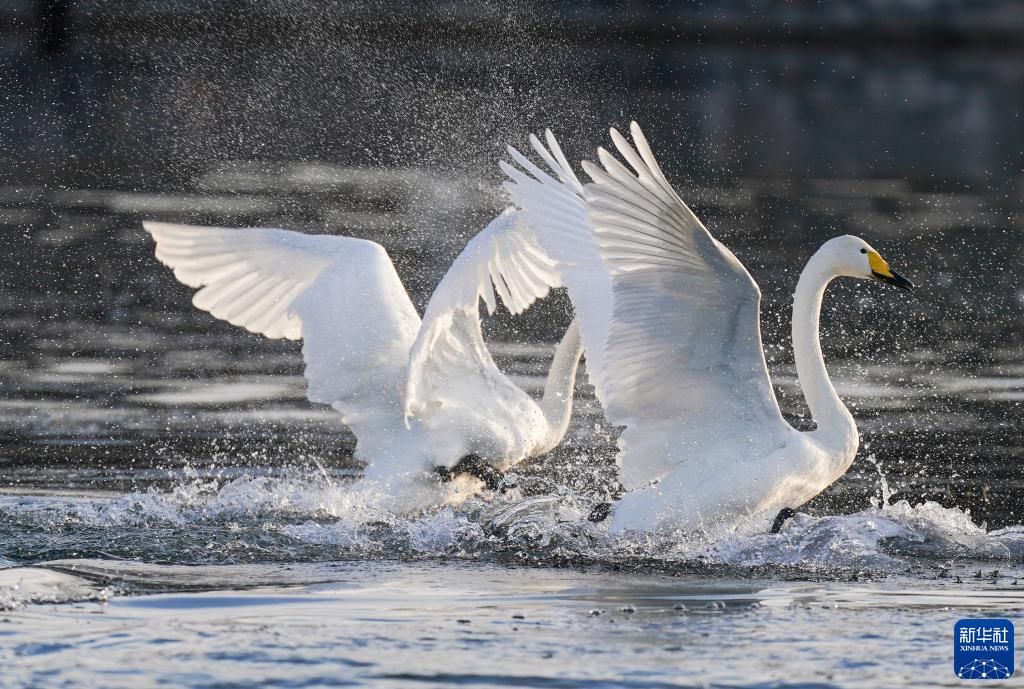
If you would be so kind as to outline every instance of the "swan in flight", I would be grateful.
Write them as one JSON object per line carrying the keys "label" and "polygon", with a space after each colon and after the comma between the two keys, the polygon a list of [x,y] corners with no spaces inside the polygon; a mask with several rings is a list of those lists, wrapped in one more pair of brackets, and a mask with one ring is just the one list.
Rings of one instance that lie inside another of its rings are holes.
{"label": "swan in flight", "polygon": [[[530,143],[555,175],[548,174],[512,147],[507,150],[517,166],[500,162],[508,180],[504,185],[560,271],[572,301],[588,358],[588,373],[610,422],[625,427],[619,440],[619,478],[626,492],[611,508],[611,531],[673,530],[696,531],[767,523],[778,513],[774,526],[843,475],[854,460],[859,441],[855,421],[830,382],[819,343],[819,313],[827,284],[841,276],[875,280],[909,290],[913,285],[890,268],[877,251],[860,238],[846,235],[829,240],[809,259],[797,283],[793,304],[792,339],[799,381],[817,429],[800,433],[785,421],[773,392],[761,343],[759,286],[732,252],[715,239],[669,185],[638,125],[630,125],[634,147],[615,128],[610,131],[615,146],[629,168],[602,148],[597,151],[601,165],[582,163],[591,180],[580,194],[557,159],[533,136]],[[555,138],[547,131],[548,147],[557,148]]]}
{"label": "swan in flight", "polygon": [[470,241],[433,292],[421,321],[385,249],[375,242],[343,236],[314,235],[269,228],[232,229],[151,222],[142,223],[156,242],[156,257],[184,284],[198,289],[192,304],[216,317],[270,338],[301,339],[309,400],[334,407],[357,438],[356,457],[366,463],[365,477],[381,488],[380,507],[404,513],[462,499],[484,488],[496,488],[500,473],[523,459],[548,452],[560,442],[570,422],[574,382],[583,347],[575,323],[570,325],[556,351],[541,401],[535,401],[499,370],[489,353],[481,331],[480,302],[493,314],[498,294],[511,313],[520,313],[562,281],[519,213],[509,208]]}

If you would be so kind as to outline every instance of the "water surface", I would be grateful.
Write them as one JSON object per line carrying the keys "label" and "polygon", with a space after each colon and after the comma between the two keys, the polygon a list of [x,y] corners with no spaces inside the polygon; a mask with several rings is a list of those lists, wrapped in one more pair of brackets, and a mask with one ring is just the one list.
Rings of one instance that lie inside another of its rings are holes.
{"label": "water surface", "polygon": [[[820,242],[843,231],[861,234],[919,286],[913,296],[867,284],[839,284],[827,294],[822,337],[829,370],[862,431],[861,449],[851,471],[775,535],[739,532],[716,538],[677,534],[613,538],[584,517],[615,488],[614,435],[583,376],[569,437],[552,455],[517,467],[501,495],[407,518],[380,512],[360,483],[353,438],[331,411],[306,402],[299,344],[252,337],[191,308],[189,292],[155,261],[141,219],[242,226],[261,225],[371,237],[385,245],[419,308],[463,244],[502,206],[491,161],[501,148],[485,136],[454,146],[431,124],[468,113],[497,139],[517,111],[479,108],[492,77],[464,71],[437,93],[407,98],[393,128],[366,109],[353,122],[375,121],[381,134],[414,125],[431,133],[381,152],[378,140],[355,152],[343,126],[308,138],[311,107],[293,121],[261,117],[275,90],[255,91],[222,61],[238,50],[228,45],[189,80],[167,79],[167,47],[153,46],[156,78],[126,57],[124,80],[85,62],[69,71],[99,74],[149,105],[134,123],[152,137],[120,148],[110,169],[97,170],[97,112],[19,144],[14,160],[46,153],[0,191],[0,225],[6,248],[0,282],[0,686],[480,686],[593,687],[952,686],[951,625],[972,614],[1018,616],[1024,604],[1024,470],[1019,416],[1024,399],[1024,294],[1012,267],[1024,259],[1019,223],[1020,198],[997,150],[978,145],[1013,109],[1002,97],[1020,77],[1013,55],[894,62],[884,55],[833,55],[811,66],[802,50],[754,51],[671,52],[661,70],[634,49],[623,56],[626,71],[643,79],[641,115],[677,109],[674,81],[700,84],[698,105],[651,131],[682,194],[750,269],[764,293],[763,328],[769,368],[786,417],[799,428],[811,427],[791,362],[788,309],[799,269]],[[502,313],[486,326],[498,363],[531,393],[539,393],[554,344],[571,318],[565,295],[557,294],[520,319]],[[180,112],[152,107],[172,93],[202,94],[220,79],[231,83],[220,96],[229,105],[241,92],[255,113],[236,113],[242,127],[201,115],[209,99],[183,96]],[[577,87],[561,95],[584,124],[625,116],[614,97],[595,110]],[[743,147],[724,135],[751,119],[742,93],[776,109]],[[29,113],[56,93],[71,113],[84,92],[56,82],[27,99]],[[41,177],[66,148],[90,162],[63,181]],[[230,162],[270,128],[278,137],[261,163]],[[366,84],[403,55],[382,56],[380,46],[352,81]],[[708,147],[691,160],[671,124],[680,121]],[[294,60],[327,60],[312,42],[293,54]],[[952,126],[973,121],[966,140],[950,147]],[[846,112],[849,137],[833,137],[836,111]],[[820,150],[791,150],[795,141],[832,142]],[[880,114],[900,120],[902,129],[878,127]],[[294,160],[315,150],[334,162]],[[969,81],[974,98],[951,97]],[[590,134],[569,131],[570,148]]]}

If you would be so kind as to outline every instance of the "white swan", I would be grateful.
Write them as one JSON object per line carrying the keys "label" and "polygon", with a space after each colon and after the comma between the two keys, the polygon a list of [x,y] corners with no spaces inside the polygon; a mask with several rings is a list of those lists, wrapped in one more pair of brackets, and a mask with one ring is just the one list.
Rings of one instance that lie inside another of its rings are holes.
{"label": "white swan", "polygon": [[[517,212],[507,209],[468,243],[434,291],[422,323],[385,250],[374,242],[347,237],[303,234],[275,228],[232,229],[149,222],[142,223],[156,241],[156,258],[173,269],[179,281],[198,289],[192,304],[221,319],[271,338],[302,339],[309,400],[333,406],[357,438],[356,457],[367,464],[366,477],[380,486],[381,506],[394,511],[408,511],[464,497],[495,481],[499,472],[528,457],[543,454],[561,442],[570,421],[574,381],[582,349],[576,325],[571,324],[557,349],[541,401],[536,402],[497,368],[482,337],[479,307],[481,299],[493,314],[498,293],[509,310],[518,314],[560,283],[559,275]],[[480,479],[441,482],[464,470]]]}
{"label": "white swan", "polygon": [[[891,270],[879,254],[861,239],[847,235],[827,241],[809,260],[797,284],[793,308],[792,335],[798,378],[817,427],[812,432],[798,432],[784,420],[774,395],[762,349],[759,322],[760,291],[737,258],[708,231],[669,185],[638,125],[630,125],[636,150],[613,128],[612,141],[633,171],[599,148],[601,166],[583,163],[592,180],[581,197],[572,186],[545,173],[510,146],[509,151],[520,168],[501,162],[511,197],[538,230],[538,240],[556,261],[574,304],[588,358],[588,371],[611,423],[625,427],[619,442],[620,478],[627,492],[612,508],[611,531],[663,529],[697,530],[732,526],[747,518],[752,525],[804,504],[845,473],[859,447],[856,423],[830,383],[819,346],[819,312],[827,283],[840,276],[880,280],[909,290],[911,283]],[[533,146],[560,178],[565,173],[533,136]]]}

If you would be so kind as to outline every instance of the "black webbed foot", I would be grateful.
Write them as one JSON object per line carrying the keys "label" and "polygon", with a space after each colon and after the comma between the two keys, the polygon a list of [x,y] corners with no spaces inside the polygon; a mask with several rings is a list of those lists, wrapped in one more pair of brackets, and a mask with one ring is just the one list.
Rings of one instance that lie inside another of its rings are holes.
{"label": "black webbed foot", "polygon": [[604,521],[610,515],[611,503],[607,502],[603,502],[595,505],[591,511],[587,518],[589,522],[598,523]]}
{"label": "black webbed foot", "polygon": [[463,457],[451,468],[441,466],[434,468],[442,483],[450,481],[460,474],[468,474],[480,480],[490,490],[495,490],[499,488],[503,477],[503,473],[484,461],[477,455],[470,454]]}
{"label": "black webbed foot", "polygon": [[796,511],[792,508],[787,507],[780,510],[775,518],[771,527],[769,533],[774,534],[778,534],[786,521],[796,515]]}

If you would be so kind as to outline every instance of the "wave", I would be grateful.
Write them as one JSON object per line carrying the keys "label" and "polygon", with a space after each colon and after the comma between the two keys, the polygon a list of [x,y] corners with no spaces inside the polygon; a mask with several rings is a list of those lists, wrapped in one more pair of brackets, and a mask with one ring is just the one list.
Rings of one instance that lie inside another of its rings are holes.
{"label": "wave", "polygon": [[114,497],[12,496],[0,500],[0,557],[12,563],[30,563],[65,557],[109,557],[162,562],[213,563],[307,561],[360,558],[451,558],[531,564],[587,564],[667,570],[719,566],[746,568],[775,567],[839,576],[856,569],[892,573],[923,565],[942,569],[944,561],[1016,564],[1024,562],[1024,525],[990,531],[973,521],[969,512],[931,502],[891,501],[887,492],[871,507],[848,515],[797,514],[778,535],[741,528],[725,534],[629,534],[612,538],[604,526],[585,519],[599,495],[552,484],[511,491],[490,501],[475,499],[408,518],[379,509],[381,494],[369,484],[295,472],[279,476],[242,476],[230,480],[186,479],[168,491],[155,489]]}

